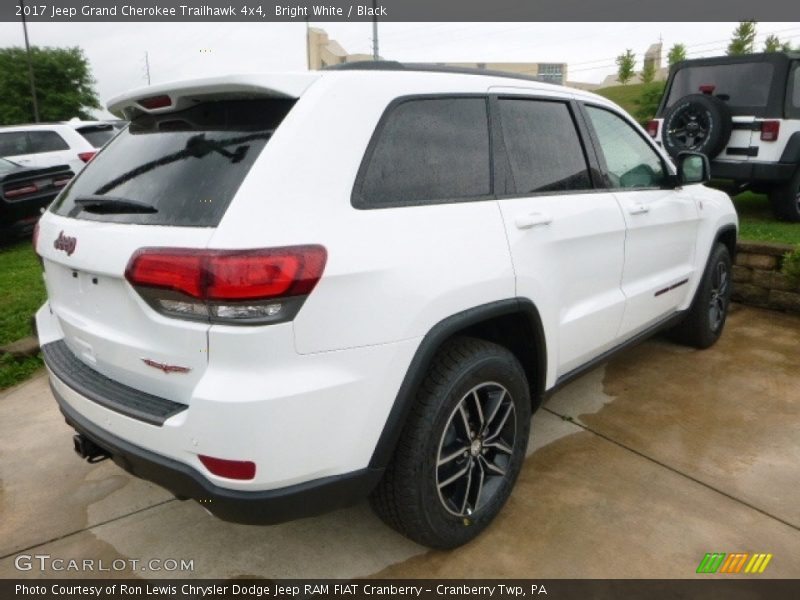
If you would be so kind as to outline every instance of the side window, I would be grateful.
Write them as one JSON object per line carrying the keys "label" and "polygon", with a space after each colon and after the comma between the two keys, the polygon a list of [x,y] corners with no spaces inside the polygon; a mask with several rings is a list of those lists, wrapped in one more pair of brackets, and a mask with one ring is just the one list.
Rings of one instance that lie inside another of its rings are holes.
{"label": "side window", "polygon": [[663,161],[657,153],[627,121],[610,111],[588,105],[586,109],[597,136],[606,163],[611,188],[657,188],[664,184],[666,177]]}
{"label": "side window", "polygon": [[592,187],[586,158],[569,107],[564,102],[522,99],[499,99],[499,108],[503,137],[517,193],[524,194],[559,191],[584,190]]}
{"label": "side window", "polygon": [[12,156],[26,154],[30,153],[26,132],[0,132],[0,157],[7,156]]}
{"label": "side window", "polygon": [[491,194],[490,158],[487,107],[484,98],[433,98],[406,101],[397,105],[387,117],[372,143],[373,150],[361,172],[353,200],[358,204],[378,207],[384,205],[413,204],[475,198]]}
{"label": "side window", "polygon": [[796,62],[793,69],[793,72],[790,83],[791,95],[791,104],[793,108],[800,109],[800,62]]}
{"label": "side window", "polygon": [[65,150],[69,149],[69,146],[60,135],[53,131],[30,131],[28,134],[31,146],[30,153],[41,153]]}

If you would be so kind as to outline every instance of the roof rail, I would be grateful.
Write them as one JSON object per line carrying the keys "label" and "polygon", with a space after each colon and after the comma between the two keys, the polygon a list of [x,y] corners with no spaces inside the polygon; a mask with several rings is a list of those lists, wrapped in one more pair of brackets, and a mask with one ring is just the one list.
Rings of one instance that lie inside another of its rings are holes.
{"label": "roof rail", "polygon": [[365,60],[348,63],[342,63],[323,67],[323,71],[336,70],[347,70],[404,71],[426,72],[460,74],[488,76],[530,81],[541,83],[550,83],[545,80],[536,76],[512,73],[503,71],[466,67],[462,67],[425,63],[403,63],[396,61],[389,61],[381,60],[377,61]]}

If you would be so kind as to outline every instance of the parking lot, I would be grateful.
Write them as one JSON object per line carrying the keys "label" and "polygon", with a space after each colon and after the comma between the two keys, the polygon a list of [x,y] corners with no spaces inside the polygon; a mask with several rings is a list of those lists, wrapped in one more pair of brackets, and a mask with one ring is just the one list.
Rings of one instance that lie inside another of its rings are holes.
{"label": "parking lot", "polygon": [[[0,577],[41,577],[38,568],[20,572],[14,565],[18,554],[47,554],[54,558],[101,561],[167,559],[193,560],[194,572],[147,572],[131,567],[95,575],[129,577],[289,578],[294,577],[594,577],[691,578],[706,552],[762,552],[774,555],[763,577],[796,577],[800,554],[800,367],[800,317],[734,305],[724,336],[714,348],[700,353],[658,338],[623,353],[560,391],[535,416],[529,456],[509,503],[492,526],[478,540],[451,552],[430,551],[395,534],[372,515],[366,503],[318,517],[266,528],[227,524],[209,516],[198,503],[178,501],[160,488],[131,477],[108,461],[93,466],[80,461],[72,451],[71,430],[62,420],[43,374],[0,396]],[[88,577],[92,573],[48,570],[43,576]]]}

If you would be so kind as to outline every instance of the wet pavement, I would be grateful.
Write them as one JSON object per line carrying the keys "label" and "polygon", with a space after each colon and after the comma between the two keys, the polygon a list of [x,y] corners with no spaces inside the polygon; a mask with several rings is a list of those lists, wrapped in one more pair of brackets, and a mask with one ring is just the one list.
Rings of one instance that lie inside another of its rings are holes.
{"label": "wet pavement", "polygon": [[[17,570],[14,559],[21,554],[48,554],[54,558],[102,561],[107,566],[115,560],[139,560],[138,566],[94,575],[156,577],[189,576],[221,578],[358,577],[692,577],[705,552],[766,552],[774,555],[764,576],[798,578],[800,569],[800,317],[736,306],[722,340],[711,350],[697,351],[657,338],[625,352],[561,390],[535,416],[529,455],[512,497],[494,524],[474,542],[450,552],[430,551],[399,536],[373,516],[365,503],[326,515],[271,527],[234,526],[211,517],[196,503],[178,501],[157,486],[132,478],[108,461],[93,466],[80,461],[71,450],[71,430],[62,420],[43,375],[0,395],[0,577],[91,576],[90,572]],[[194,572],[141,571],[141,563],[153,559],[193,560]]]}

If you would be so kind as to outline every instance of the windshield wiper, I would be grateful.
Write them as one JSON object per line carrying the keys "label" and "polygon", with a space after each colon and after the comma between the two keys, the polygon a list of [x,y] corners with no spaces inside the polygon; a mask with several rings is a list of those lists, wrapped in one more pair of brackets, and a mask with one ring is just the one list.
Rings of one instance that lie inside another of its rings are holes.
{"label": "windshield wiper", "polygon": [[159,211],[153,206],[142,201],[126,199],[120,197],[101,195],[90,195],[76,198],[74,202],[77,205],[83,210],[94,213],[104,214],[147,213],[155,213]]}

